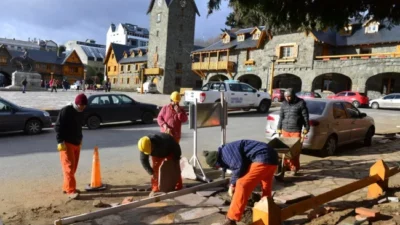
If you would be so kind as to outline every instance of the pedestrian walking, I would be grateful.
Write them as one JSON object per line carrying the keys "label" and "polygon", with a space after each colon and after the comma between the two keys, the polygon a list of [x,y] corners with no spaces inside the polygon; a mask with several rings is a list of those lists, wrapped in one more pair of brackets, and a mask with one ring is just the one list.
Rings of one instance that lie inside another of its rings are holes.
{"label": "pedestrian walking", "polygon": [[22,93],[25,93],[26,92],[26,88],[27,84],[28,83],[26,78],[25,77],[21,83],[22,85]]}
{"label": "pedestrian walking", "polygon": [[271,197],[272,193],[273,178],[278,164],[278,155],[276,151],[266,143],[252,140],[241,140],[229,143],[218,148],[218,151],[204,151],[203,154],[206,159],[206,163],[213,168],[221,168],[225,171],[228,169],[232,171],[228,193],[232,200],[227,215],[226,219],[223,225],[236,225],[236,221],[240,221],[250,196],[257,185],[261,183],[262,191],[262,197]]}
{"label": "pedestrian walking", "polygon": [[82,142],[83,135],[82,134],[82,130],[83,112],[87,105],[88,101],[86,95],[80,94],[75,99],[75,101],[71,104],[62,108],[58,116],[55,126],[57,144],[57,148],[60,153],[60,159],[64,178],[62,190],[67,194],[70,199],[77,199],[79,196],[79,192],[76,188],[76,183],[75,174],[77,170]]}
{"label": "pedestrian walking", "polygon": [[[171,135],[163,133],[158,133],[156,134],[142,137],[138,143],[138,147],[140,151],[140,158],[141,164],[151,177],[152,190],[150,196],[154,196],[154,193],[159,192],[159,185],[158,181],[159,175],[159,169],[163,161],[168,160],[174,160],[178,165],[181,155],[181,150],[180,146]],[[182,189],[182,178],[181,176],[175,187],[176,191]],[[151,155],[152,165],[153,167],[150,166],[149,159]],[[181,174],[180,169],[180,166],[176,166],[180,170],[177,173]]]}
{"label": "pedestrian walking", "polygon": [[108,92],[111,92],[111,83],[109,80],[107,83],[107,88]]}
{"label": "pedestrian walking", "polygon": [[[285,99],[281,106],[279,120],[277,129],[277,133],[282,135],[284,137],[288,137],[301,138],[301,134],[306,135],[309,131],[310,127],[309,122],[309,113],[306,104],[304,100],[299,98],[295,95],[294,90],[290,88],[285,91],[284,94]],[[293,175],[297,175],[297,174],[300,169],[300,153],[299,155],[290,159],[285,159],[284,164],[285,167],[288,167]]]}
{"label": "pedestrian walking", "polygon": [[186,113],[184,109],[179,105],[181,98],[180,94],[177,92],[173,92],[170,97],[170,104],[166,105],[161,109],[157,118],[157,121],[161,131],[169,134],[173,136],[178,143],[180,142],[181,135],[181,131],[182,123],[183,123],[187,122],[188,118]]}
{"label": "pedestrian walking", "polygon": [[57,80],[53,78],[50,82],[51,90],[52,93],[53,91],[54,90],[57,94]]}

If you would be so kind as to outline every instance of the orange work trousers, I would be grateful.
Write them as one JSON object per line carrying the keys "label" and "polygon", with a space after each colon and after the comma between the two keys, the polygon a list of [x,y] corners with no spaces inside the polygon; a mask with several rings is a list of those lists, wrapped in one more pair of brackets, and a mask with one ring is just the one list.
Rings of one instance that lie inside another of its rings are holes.
{"label": "orange work trousers", "polygon": [[[292,171],[298,172],[296,171],[300,170],[300,153],[298,156],[294,157],[291,159],[285,159],[284,162],[284,166]],[[288,132],[283,130],[282,132],[282,136],[285,137],[289,137],[300,138],[301,136],[301,132]]]}
{"label": "orange work trousers", "polygon": [[[171,154],[170,156],[169,156],[165,158],[161,158],[152,156],[153,175],[151,179],[152,189],[153,192],[159,192],[158,182],[159,174],[159,169],[163,161],[168,160],[173,160],[173,158]],[[183,177],[179,176],[179,179],[175,187],[175,190],[179,190],[182,189],[183,185],[182,182],[182,178]],[[180,170],[179,173],[181,173]]]}
{"label": "orange work trousers", "polygon": [[80,152],[80,146],[78,145],[74,145],[66,142],[65,144],[68,150],[64,151],[60,151],[60,157],[63,173],[64,178],[63,183],[63,191],[67,193],[68,194],[74,193],[76,190],[76,184],[75,175],[77,168],[79,160]]}
{"label": "orange work trousers", "polygon": [[230,220],[240,221],[248,200],[252,192],[261,181],[262,188],[262,197],[271,197],[272,193],[273,178],[277,167],[276,165],[270,165],[262,163],[252,163],[250,166],[249,171],[242,177],[238,179],[236,184],[235,191],[227,216]]}

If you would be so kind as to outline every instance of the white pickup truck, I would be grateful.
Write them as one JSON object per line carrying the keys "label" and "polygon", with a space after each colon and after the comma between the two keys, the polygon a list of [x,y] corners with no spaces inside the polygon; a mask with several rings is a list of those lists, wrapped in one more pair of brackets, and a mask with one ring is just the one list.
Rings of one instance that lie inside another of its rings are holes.
{"label": "white pickup truck", "polygon": [[232,81],[216,82],[210,82],[205,85],[198,91],[193,90],[189,91],[185,91],[184,100],[186,105],[191,102],[197,101],[199,103],[209,103],[220,102],[220,92],[225,92],[225,97],[228,105],[228,109],[241,109],[247,111],[253,108],[258,110],[258,112],[264,113],[268,112],[271,105],[271,96],[266,92],[262,92],[258,91],[250,85],[236,81]]}

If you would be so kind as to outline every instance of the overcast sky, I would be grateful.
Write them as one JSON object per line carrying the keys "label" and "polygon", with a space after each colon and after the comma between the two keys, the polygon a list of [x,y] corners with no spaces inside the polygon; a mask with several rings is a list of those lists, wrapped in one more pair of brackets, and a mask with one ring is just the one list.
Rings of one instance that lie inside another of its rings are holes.
{"label": "overcast sky", "polygon": [[[105,44],[106,40],[106,33],[111,23],[130,23],[149,28],[149,18],[146,14],[150,0],[1,0],[3,6],[5,6],[0,14],[0,37],[13,38],[23,40],[30,38],[50,39],[55,41],[59,44],[63,44],[69,40],[79,40],[84,41],[89,38],[94,39],[101,44]],[[196,38],[203,38],[214,37],[221,33],[220,29],[225,27],[225,20],[230,11],[227,5],[227,1],[224,1],[220,11],[216,12],[207,18],[207,0],[196,0],[201,16],[196,19]]]}

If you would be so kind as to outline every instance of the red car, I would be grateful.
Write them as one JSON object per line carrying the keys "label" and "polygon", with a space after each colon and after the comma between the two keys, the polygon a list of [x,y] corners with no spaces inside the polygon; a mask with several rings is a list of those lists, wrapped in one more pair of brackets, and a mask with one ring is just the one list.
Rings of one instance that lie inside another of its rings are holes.
{"label": "red car", "polygon": [[317,98],[321,98],[321,95],[315,92],[311,92],[304,91],[296,93],[296,96],[303,99],[310,99]]}
{"label": "red car", "polygon": [[352,104],[356,107],[364,106],[369,104],[369,99],[364,93],[348,91],[342,91],[344,92],[340,92],[335,95],[331,96],[328,96],[329,99],[333,99],[346,101]]}
{"label": "red car", "polygon": [[282,88],[276,88],[278,89],[273,89],[273,93],[271,97],[273,102],[282,102],[284,99],[284,92],[287,90]]}

